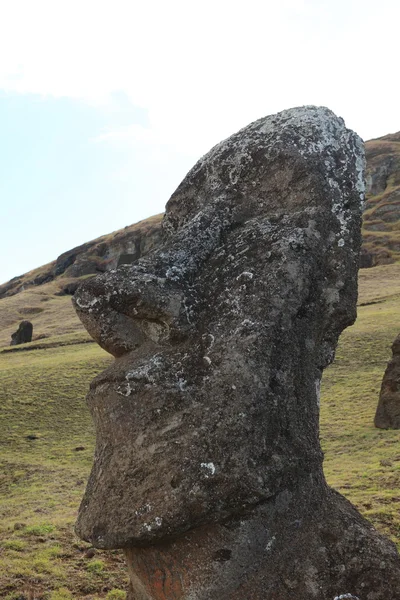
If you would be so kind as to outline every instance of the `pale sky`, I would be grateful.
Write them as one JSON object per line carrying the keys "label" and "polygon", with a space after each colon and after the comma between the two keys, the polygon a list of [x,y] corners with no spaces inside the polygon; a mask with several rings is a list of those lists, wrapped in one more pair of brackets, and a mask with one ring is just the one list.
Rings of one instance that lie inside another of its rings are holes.
{"label": "pale sky", "polygon": [[196,160],[216,143],[257,118],[295,106],[307,104],[325,105],[344,118],[348,126],[367,139],[400,130],[399,87],[398,78],[400,3],[396,0],[240,0],[185,0],[0,0],[0,283],[50,261],[63,252],[79,244],[162,211],[170,195]]}

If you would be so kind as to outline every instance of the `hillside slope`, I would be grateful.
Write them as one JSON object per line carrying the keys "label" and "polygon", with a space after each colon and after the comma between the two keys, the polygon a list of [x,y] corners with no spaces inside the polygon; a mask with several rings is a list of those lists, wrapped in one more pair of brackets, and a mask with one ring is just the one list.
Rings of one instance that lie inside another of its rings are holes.
{"label": "hillside slope", "polygon": [[11,335],[16,329],[19,323],[25,319],[30,320],[33,325],[33,340],[68,334],[79,334],[85,338],[89,338],[74,310],[71,301],[71,296],[67,295],[58,296],[60,291],[58,282],[52,282],[39,286],[31,286],[17,294],[2,298],[0,302],[0,347],[10,345]]}
{"label": "hillside slope", "polygon": [[400,259],[400,132],[391,134],[366,142],[367,174],[367,193],[363,227],[363,257],[361,265],[366,267],[393,262]]}
{"label": "hillside slope", "polygon": [[130,262],[136,260],[148,252],[159,242],[161,235],[161,222],[163,214],[159,214],[81,245],[61,254],[56,260],[20,276],[15,277],[0,286],[0,299],[20,292],[31,286],[39,286],[57,280],[59,281],[59,291],[63,290],[67,293],[73,292],[74,288],[73,284],[77,278],[100,273],[117,267],[119,261]]}
{"label": "hillside slope", "polygon": [[12,333],[16,330],[21,320],[28,319],[33,323],[33,340],[62,335],[76,335],[68,342],[74,342],[89,338],[74,311],[71,302],[71,295],[83,279],[116,267],[121,259],[126,262],[136,260],[151,250],[160,241],[162,215],[156,215],[145,220],[82,245],[62,254],[54,261],[19,277],[14,278],[7,283],[0,286],[0,347],[9,345]]}

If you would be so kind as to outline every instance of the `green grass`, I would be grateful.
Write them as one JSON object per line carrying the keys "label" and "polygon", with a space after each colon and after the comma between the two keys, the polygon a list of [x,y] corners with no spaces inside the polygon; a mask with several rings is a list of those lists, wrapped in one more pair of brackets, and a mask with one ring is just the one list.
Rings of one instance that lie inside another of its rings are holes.
{"label": "green grass", "polygon": [[[72,306],[71,296],[57,296],[61,286],[59,280],[36,287],[32,286],[13,296],[0,299],[0,348],[9,346],[12,333],[17,329],[20,322],[27,319],[33,323],[33,341],[39,336],[51,337],[66,334],[80,333],[88,337]],[[67,280],[63,280],[64,285]]]}
{"label": "green grass", "polygon": [[0,354],[0,393],[2,405],[2,417],[0,424],[0,597],[9,600],[20,597],[50,600],[62,600],[72,598],[104,598],[112,589],[121,590],[126,586],[126,575],[121,555],[117,553],[104,553],[97,551],[94,558],[85,557],[85,553],[89,546],[74,535],[73,526],[91,464],[94,442],[94,430],[84,399],[90,380],[110,362],[111,358],[95,344],[81,344],[46,349]]}
{"label": "green grass", "polygon": [[55,335],[48,338],[37,340],[31,342],[13,346],[7,346],[0,349],[0,354],[22,352],[38,349],[45,349],[43,350],[58,347],[86,343],[94,343],[94,341],[86,331],[76,331],[78,332],[60,335]]}
{"label": "green grass", "polygon": [[329,483],[348,498],[380,531],[390,536],[400,549],[400,431],[387,431],[376,429],[373,424],[382,378],[387,362],[391,356],[391,345],[400,328],[399,312],[400,298],[397,294],[396,281],[390,276],[398,272],[398,265],[390,265],[361,272],[360,303],[367,302],[372,297],[376,303],[359,307],[357,323],[345,331],[341,337],[334,364],[326,370],[323,377],[320,434],[325,455],[324,470]]}
{"label": "green grass", "polygon": [[[83,343],[87,335],[80,330],[67,333],[29,344],[30,351],[0,351],[0,393],[2,408],[0,426],[0,597],[11,600],[23,597],[27,600],[124,599],[127,577],[121,553],[96,551],[94,555],[86,554],[89,546],[74,535],[73,527],[92,461],[94,442],[93,426],[84,399],[89,383],[112,359],[95,344]],[[393,264],[360,271],[359,316],[356,325],[348,329],[341,338],[335,362],[324,374],[321,408],[321,439],[325,455],[325,472],[329,483],[350,499],[373,524],[400,545],[400,431],[382,431],[374,428],[373,421],[382,377],[390,352],[390,346],[400,327],[400,264]]]}
{"label": "green grass", "polygon": [[126,597],[126,593],[121,590],[117,589],[114,589],[109,592],[106,597],[106,600],[125,600]]}

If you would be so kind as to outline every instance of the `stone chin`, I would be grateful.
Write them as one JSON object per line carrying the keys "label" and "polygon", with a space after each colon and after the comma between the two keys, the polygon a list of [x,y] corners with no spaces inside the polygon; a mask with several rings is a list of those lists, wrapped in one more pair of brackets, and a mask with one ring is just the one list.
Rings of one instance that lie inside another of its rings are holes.
{"label": "stone chin", "polygon": [[[261,389],[259,394],[247,395],[247,400],[230,408],[217,403],[214,407],[206,402],[216,393],[216,385],[212,382],[205,385],[204,395],[196,394],[177,380],[174,390],[162,375],[168,358],[159,354],[144,356],[142,346],[139,353],[132,352],[119,359],[93,381],[87,399],[97,432],[97,438],[94,462],[76,526],[77,534],[98,548],[122,548],[130,546],[144,546],[176,537],[197,526],[223,521],[270,499],[289,486],[291,479],[317,477],[321,472],[322,456],[320,452],[298,459],[295,448],[290,452],[276,444],[273,450],[266,449],[266,436],[273,437],[274,420],[262,430],[270,407],[263,414],[259,411],[259,427],[252,425],[257,405],[262,399],[273,405],[272,394]],[[251,381],[244,374],[237,386],[232,386],[232,367],[221,365],[218,377],[225,370],[224,382],[218,391],[226,393],[226,402],[232,402],[249,388]],[[233,370],[239,369],[240,357],[227,354],[227,363],[233,362]],[[248,447],[245,461],[242,454],[246,437]],[[315,381],[310,393],[315,395]]]}

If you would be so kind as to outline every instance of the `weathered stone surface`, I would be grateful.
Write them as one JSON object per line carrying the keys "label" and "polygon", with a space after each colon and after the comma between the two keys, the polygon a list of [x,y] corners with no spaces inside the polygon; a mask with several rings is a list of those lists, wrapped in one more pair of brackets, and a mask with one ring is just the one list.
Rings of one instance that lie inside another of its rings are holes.
{"label": "weathered stone surface", "polygon": [[383,377],[377,409],[374,421],[376,427],[386,429],[400,429],[400,333],[394,341],[392,345],[392,358],[388,364]]}
{"label": "weathered stone surface", "polygon": [[132,253],[124,253],[120,255],[118,259],[117,266],[118,267],[125,264],[132,264],[138,260],[138,256],[136,254]]}
{"label": "weathered stone surface", "polygon": [[17,331],[11,335],[11,339],[10,346],[26,343],[32,341],[33,325],[30,321],[25,320],[20,323]]}
{"label": "weathered stone surface", "polygon": [[327,487],[322,470],[322,455],[318,435],[320,381],[323,369],[332,361],[339,334],[355,320],[362,202],[364,193],[362,141],[326,108],[302,107],[258,120],[209,151],[193,168],[168,202],[163,224],[164,244],[132,266],[125,265],[84,283],[75,294],[73,302],[84,325],[99,344],[116,357],[114,364],[93,380],[87,399],[98,431],[94,463],[78,518],[77,533],[98,548],[125,548],[134,599],[183,600],[291,600],[330,599],[348,592],[366,600],[400,597],[400,563],[394,545],[377,534],[345,500]]}

